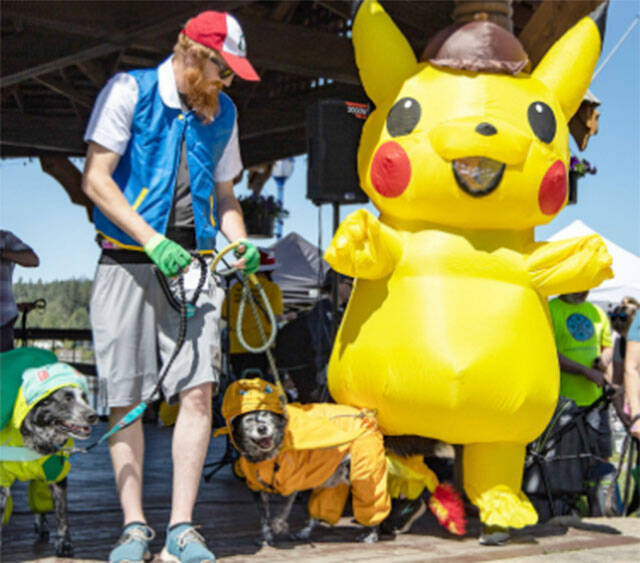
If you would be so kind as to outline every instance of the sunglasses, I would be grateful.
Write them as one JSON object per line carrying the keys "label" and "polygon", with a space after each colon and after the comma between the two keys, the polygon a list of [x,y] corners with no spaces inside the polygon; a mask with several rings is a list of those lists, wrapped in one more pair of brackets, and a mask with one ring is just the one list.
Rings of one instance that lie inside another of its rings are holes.
{"label": "sunglasses", "polygon": [[629,316],[626,312],[622,311],[614,311],[610,316],[611,320],[619,319],[622,321],[626,321],[629,317]]}
{"label": "sunglasses", "polygon": [[219,75],[221,79],[225,79],[231,76],[235,76],[235,72],[229,67],[225,64],[216,58],[210,55],[209,60],[217,66],[219,70]]}

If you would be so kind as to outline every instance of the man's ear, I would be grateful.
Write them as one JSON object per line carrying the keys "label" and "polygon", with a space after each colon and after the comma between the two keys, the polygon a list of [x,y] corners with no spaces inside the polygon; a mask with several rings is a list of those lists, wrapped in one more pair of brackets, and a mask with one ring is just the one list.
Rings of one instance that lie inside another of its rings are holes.
{"label": "man's ear", "polygon": [[582,19],[570,29],[552,46],[531,75],[542,82],[556,94],[561,106],[567,122],[571,119],[579,107],[590,83],[594,69],[601,52],[608,2],[603,2],[590,15]]}
{"label": "man's ear", "polygon": [[199,66],[199,53],[198,49],[194,46],[189,46],[185,54],[184,58],[184,62],[185,66],[190,67],[195,67]]}

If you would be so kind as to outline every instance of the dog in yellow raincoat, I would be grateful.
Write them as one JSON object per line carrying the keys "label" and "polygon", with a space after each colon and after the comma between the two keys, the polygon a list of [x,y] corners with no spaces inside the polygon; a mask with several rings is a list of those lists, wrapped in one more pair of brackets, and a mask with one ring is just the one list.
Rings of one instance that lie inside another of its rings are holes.
{"label": "dog in yellow raincoat", "polygon": [[[416,499],[425,487],[431,491],[429,507],[440,523],[452,533],[462,536],[465,532],[464,506],[459,496],[449,485],[439,483],[437,477],[417,456],[405,457],[385,453],[382,437],[373,412],[344,405],[328,404],[284,404],[273,385],[261,379],[245,379],[232,383],[225,395],[221,411],[228,426],[217,433],[229,432],[233,443],[242,454],[235,471],[245,478],[249,487],[260,496],[258,505],[261,518],[262,536],[261,543],[272,543],[274,534],[288,531],[287,518],[298,491],[313,489],[308,506],[310,521],[296,536],[300,539],[308,539],[316,524],[321,521],[334,525],[342,515],[350,488],[352,493],[354,516],[359,523],[372,529],[359,538],[365,542],[377,541],[377,526],[390,512],[390,494],[395,498]],[[288,498],[279,517],[271,519],[268,510],[268,493],[279,494]]]}
{"label": "dog in yellow raincoat", "polygon": [[56,362],[55,354],[42,350],[22,348],[1,354],[0,363],[2,382],[2,392],[0,414],[0,512],[3,516],[3,524],[8,523],[12,507],[10,488],[15,480],[29,481],[28,496],[30,508],[36,515],[36,531],[42,540],[49,537],[45,514],[55,508],[57,520],[56,556],[69,557],[73,555],[67,512],[66,478],[71,468],[68,457],[75,438],[86,439],[98,417],[87,403],[88,388],[84,377],[69,365]]}
{"label": "dog in yellow raincoat", "polygon": [[[243,455],[239,461],[239,467],[249,487],[261,496],[260,508],[263,543],[273,542],[273,532],[279,533],[287,531],[286,518],[297,491],[313,489],[308,505],[310,523],[300,537],[308,537],[317,520],[335,525],[342,514],[350,489],[352,493],[354,517],[361,525],[372,529],[362,537],[363,542],[377,541],[376,527],[390,512],[390,499],[387,487],[387,465],[382,437],[373,414],[369,411],[342,405],[328,404],[283,404],[274,385],[260,379],[244,379],[234,382],[226,391],[221,411],[226,421],[226,430],[237,449],[243,454],[242,442],[247,438],[241,435],[240,424],[244,415],[267,412],[286,422],[281,439],[269,444],[268,419],[258,423],[256,437],[268,450],[263,461],[251,462]],[[269,493],[278,494],[289,498],[284,514],[270,521],[267,501]]]}

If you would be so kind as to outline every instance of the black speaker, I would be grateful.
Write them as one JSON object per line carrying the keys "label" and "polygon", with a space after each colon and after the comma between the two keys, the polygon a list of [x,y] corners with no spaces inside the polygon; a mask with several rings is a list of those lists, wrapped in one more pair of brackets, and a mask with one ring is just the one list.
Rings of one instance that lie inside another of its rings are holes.
{"label": "black speaker", "polygon": [[368,196],[360,189],[357,168],[357,153],[362,127],[369,113],[369,105],[366,103],[331,98],[321,100],[308,107],[306,116],[308,157],[307,180],[307,197],[316,204],[327,203],[368,203]]}

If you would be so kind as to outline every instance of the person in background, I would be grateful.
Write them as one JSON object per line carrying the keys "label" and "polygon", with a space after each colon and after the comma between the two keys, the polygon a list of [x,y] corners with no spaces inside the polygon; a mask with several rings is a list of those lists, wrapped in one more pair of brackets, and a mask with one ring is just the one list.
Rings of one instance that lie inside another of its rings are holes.
{"label": "person in background", "polygon": [[16,264],[25,267],[39,267],[39,258],[33,249],[11,232],[6,230],[0,230],[0,352],[4,352],[14,348],[14,325],[18,315],[18,308],[13,293],[13,273]]}
{"label": "person in background", "polygon": [[609,314],[611,325],[616,334],[614,335],[613,354],[611,368],[611,379],[612,383],[622,386],[624,382],[624,369],[626,350],[626,339],[629,328],[634,317],[640,305],[638,301],[632,297],[625,297],[621,301]]}
{"label": "person in background", "polygon": [[[560,394],[572,400],[580,407],[587,407],[601,397],[604,387],[607,382],[606,373],[612,354],[612,340],[610,324],[606,314],[601,308],[587,301],[588,291],[561,295],[550,301],[549,306],[561,371]],[[612,442],[609,409],[599,409],[596,414],[599,418],[597,425],[598,440],[595,445],[600,457],[606,460],[612,455]],[[601,515],[599,504],[596,500],[598,486],[597,482],[588,496],[592,516]]]}
{"label": "person in background", "polygon": [[[353,278],[336,272],[331,268],[326,273],[321,290],[325,296],[314,305],[308,317],[308,323],[315,349],[316,393],[319,400],[328,398],[327,377],[327,366],[333,347],[335,337],[334,330],[338,329],[353,288]],[[334,275],[337,285],[336,319],[333,318],[333,283]]]}
{"label": "person in background", "polygon": [[625,297],[621,301],[609,314],[611,325],[614,331],[612,360],[608,367],[607,373],[607,377],[618,390],[614,398],[614,404],[617,416],[614,420],[614,424],[621,429],[623,422],[628,421],[628,403],[626,399],[624,390],[625,376],[625,360],[627,344],[627,334],[632,321],[640,305],[633,297]]}
{"label": "person in background", "polygon": [[[246,57],[245,37],[237,20],[228,13],[207,10],[190,19],[179,34],[172,55],[156,68],[129,71],[115,75],[99,93],[84,136],[88,146],[82,189],[95,204],[94,222],[102,252],[94,281],[90,308],[98,374],[107,380],[111,426],[152,392],[164,367],[176,348],[180,319],[169,303],[154,272],[154,265],[166,278],[178,275],[193,261],[190,251],[208,255],[214,250],[219,229],[230,242],[240,241],[239,257],[232,265],[250,275],[258,267],[258,251],[247,239],[240,206],[233,192],[233,179],[242,169],[239,146],[236,107],[224,91],[236,77],[253,81],[260,79]],[[212,562],[216,559],[192,524],[193,511],[211,431],[213,385],[219,380],[220,346],[219,326],[222,291],[208,279],[198,299],[193,316],[188,319],[186,341],[161,386],[168,403],[180,402],[172,443],[173,479],[171,511],[161,560]],[[142,504],[144,438],[141,420],[110,437],[109,446],[125,524],[119,541],[110,554],[110,562],[141,561],[150,555],[149,546],[155,532],[148,526]],[[198,274],[195,261],[185,278],[186,290],[195,289]]]}
{"label": "person in background", "polygon": [[640,314],[636,313],[627,332],[627,339],[625,361],[625,373],[624,378],[625,396],[630,418],[630,431],[636,440],[640,440]]}

